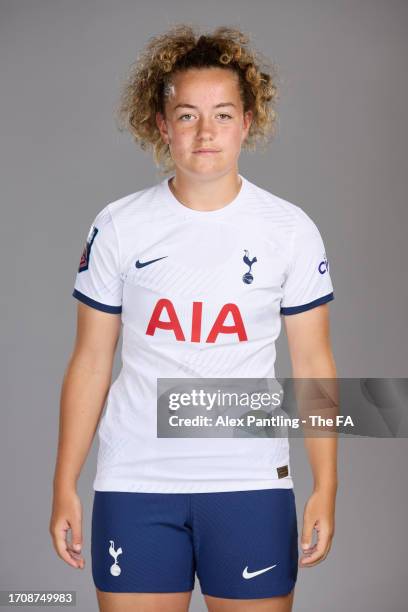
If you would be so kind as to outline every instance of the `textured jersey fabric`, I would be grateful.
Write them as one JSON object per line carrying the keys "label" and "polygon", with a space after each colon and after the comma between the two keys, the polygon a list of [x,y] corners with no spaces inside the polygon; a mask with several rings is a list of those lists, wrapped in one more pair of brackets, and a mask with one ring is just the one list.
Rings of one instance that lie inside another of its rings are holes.
{"label": "textured jersey fabric", "polygon": [[158,492],[207,492],[294,487],[290,470],[286,477],[278,477],[278,468],[289,465],[289,438],[157,438],[157,378],[274,378],[275,342],[281,330],[281,316],[296,314],[332,300],[334,296],[324,244],[315,223],[301,208],[255,185],[240,174],[241,188],[234,200],[222,208],[211,211],[199,211],[188,208],[174,196],[168,184],[168,179],[107,204],[96,216],[89,231],[75,280],[73,296],[93,308],[121,316],[123,326],[122,367],[108,394],[106,410],[100,422],[97,471],[93,486],[99,491]]}

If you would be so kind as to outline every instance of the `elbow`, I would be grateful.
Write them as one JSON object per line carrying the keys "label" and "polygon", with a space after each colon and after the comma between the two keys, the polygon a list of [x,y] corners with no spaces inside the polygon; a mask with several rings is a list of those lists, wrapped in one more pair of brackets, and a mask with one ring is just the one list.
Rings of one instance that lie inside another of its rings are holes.
{"label": "elbow", "polygon": [[330,349],[294,359],[292,361],[293,378],[337,378],[337,370],[336,365],[332,351]]}

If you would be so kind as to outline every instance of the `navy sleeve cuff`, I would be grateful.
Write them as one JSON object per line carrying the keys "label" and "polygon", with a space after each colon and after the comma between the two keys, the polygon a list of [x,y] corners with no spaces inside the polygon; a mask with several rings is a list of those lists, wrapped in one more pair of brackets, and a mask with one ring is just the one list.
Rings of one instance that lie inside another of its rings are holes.
{"label": "navy sleeve cuff", "polygon": [[104,312],[115,314],[120,314],[122,311],[122,306],[113,306],[104,304],[94,300],[82,293],[76,289],[73,290],[72,296],[84,303],[94,308]]}
{"label": "navy sleeve cuff", "polygon": [[334,299],[334,293],[332,292],[311,302],[299,306],[287,307],[281,307],[280,314],[283,315],[291,315],[306,311],[318,306],[326,303]]}

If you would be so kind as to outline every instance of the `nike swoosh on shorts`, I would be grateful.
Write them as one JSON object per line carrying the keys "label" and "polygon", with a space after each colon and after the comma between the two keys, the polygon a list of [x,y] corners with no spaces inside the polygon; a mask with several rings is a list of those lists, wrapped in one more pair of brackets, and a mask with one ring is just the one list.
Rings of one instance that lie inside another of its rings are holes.
{"label": "nike swoosh on shorts", "polygon": [[245,579],[249,579],[259,575],[275,567],[276,567],[277,563],[275,565],[264,568],[260,570],[258,570],[254,572],[250,572],[248,571],[248,567],[247,565],[243,571],[242,575]]}

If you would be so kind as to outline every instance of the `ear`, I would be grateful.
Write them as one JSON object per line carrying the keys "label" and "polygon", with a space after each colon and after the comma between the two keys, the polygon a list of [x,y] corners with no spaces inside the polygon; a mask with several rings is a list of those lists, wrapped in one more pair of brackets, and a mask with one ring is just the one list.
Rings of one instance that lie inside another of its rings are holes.
{"label": "ear", "polygon": [[243,137],[242,142],[245,140],[248,134],[253,118],[253,110],[249,110],[244,113],[243,126]]}
{"label": "ear", "polygon": [[165,119],[161,113],[160,112],[156,112],[155,118],[156,120],[156,124],[159,130],[164,143],[168,144],[169,141],[167,128]]}

